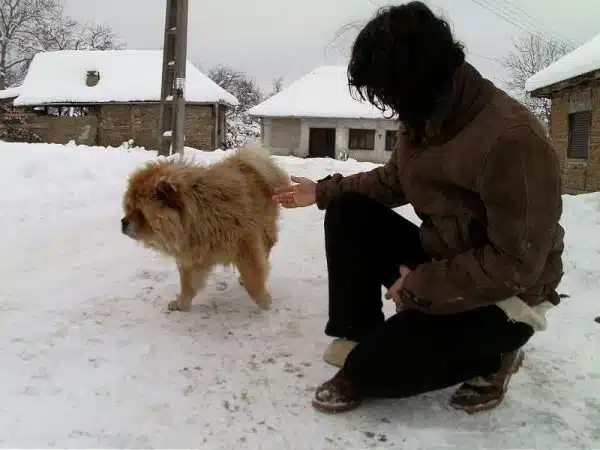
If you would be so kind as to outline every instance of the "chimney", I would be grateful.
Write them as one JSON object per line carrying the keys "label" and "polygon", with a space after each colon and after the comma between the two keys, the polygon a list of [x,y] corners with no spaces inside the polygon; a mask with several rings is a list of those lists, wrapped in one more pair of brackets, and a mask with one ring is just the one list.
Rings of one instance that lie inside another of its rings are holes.
{"label": "chimney", "polygon": [[92,87],[97,85],[100,79],[100,76],[98,71],[94,70],[89,70],[88,72],[87,70],[86,80],[86,84],[88,87]]}

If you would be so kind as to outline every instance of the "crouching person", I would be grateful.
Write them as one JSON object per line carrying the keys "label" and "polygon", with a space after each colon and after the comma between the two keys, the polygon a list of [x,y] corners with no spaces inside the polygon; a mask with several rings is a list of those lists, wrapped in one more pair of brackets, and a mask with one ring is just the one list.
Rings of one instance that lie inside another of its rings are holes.
{"label": "crouching person", "polygon": [[[503,400],[511,377],[523,361],[523,347],[535,332],[546,328],[545,312],[560,301],[555,289],[561,280],[564,231],[559,224],[562,206],[558,159],[541,125],[525,107],[492,84],[466,62],[462,46],[454,40],[448,24],[418,1],[382,9],[362,30],[354,43],[348,70],[349,85],[363,98],[383,110],[392,111],[402,124],[397,145],[387,164],[370,171],[345,177],[337,173],[317,182],[294,176],[295,185],[277,191],[274,198],[286,208],[316,205],[325,211],[325,236],[329,286],[329,316],[324,333],[334,338],[323,359],[341,369],[316,390],[313,407],[326,412],[348,411],[370,397],[401,398],[461,384],[450,400],[451,406],[471,413],[495,407]],[[419,227],[397,214],[392,208],[411,204],[421,219]],[[382,285],[387,289],[387,297],[396,301],[398,312],[386,321],[382,310]]]}

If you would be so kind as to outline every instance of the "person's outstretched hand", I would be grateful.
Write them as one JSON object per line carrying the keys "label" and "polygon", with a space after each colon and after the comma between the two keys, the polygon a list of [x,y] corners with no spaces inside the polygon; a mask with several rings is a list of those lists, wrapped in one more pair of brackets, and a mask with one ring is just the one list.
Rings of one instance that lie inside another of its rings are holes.
{"label": "person's outstretched hand", "polygon": [[315,204],[316,200],[316,183],[307,178],[301,177],[291,176],[291,181],[298,184],[277,188],[276,187],[273,199],[282,206],[286,208],[306,207]]}

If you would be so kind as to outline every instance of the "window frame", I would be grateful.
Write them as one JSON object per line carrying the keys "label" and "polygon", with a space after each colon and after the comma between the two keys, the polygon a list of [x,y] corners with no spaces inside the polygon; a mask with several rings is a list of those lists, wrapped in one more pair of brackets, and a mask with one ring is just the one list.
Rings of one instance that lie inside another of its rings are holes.
{"label": "window frame", "polygon": [[[349,128],[348,133],[348,150],[360,150],[371,151],[375,150],[376,129],[367,128]],[[372,146],[370,147],[367,145],[371,142],[368,141],[371,140]],[[359,136],[353,136],[353,134],[359,134]]]}
{"label": "window frame", "polygon": [[591,141],[592,110],[583,110],[578,112],[569,113],[567,118],[568,124],[567,155],[567,159],[574,160],[587,161],[589,158],[589,152]]}
{"label": "window frame", "polygon": [[[399,132],[396,130],[386,130],[385,133],[385,139],[384,150],[390,152],[394,150],[398,143],[398,136]],[[394,142],[388,147],[388,142],[389,142],[392,141]],[[388,136],[393,136],[393,139],[392,137],[388,138]]]}

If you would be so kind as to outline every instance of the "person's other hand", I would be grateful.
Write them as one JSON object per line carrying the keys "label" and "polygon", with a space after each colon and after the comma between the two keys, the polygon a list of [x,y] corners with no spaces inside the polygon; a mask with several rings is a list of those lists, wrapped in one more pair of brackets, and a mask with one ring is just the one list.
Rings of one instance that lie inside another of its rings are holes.
{"label": "person's other hand", "polygon": [[298,184],[276,188],[273,199],[282,206],[286,208],[306,207],[315,204],[316,200],[316,183],[307,178],[301,177],[291,176],[291,181]]}
{"label": "person's other hand", "polygon": [[404,307],[400,298],[399,294],[402,288],[404,281],[406,277],[411,271],[408,267],[401,265],[399,269],[400,275],[399,279],[389,288],[385,295],[385,299],[392,299],[396,304],[396,312],[401,311]]}

